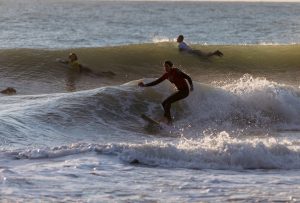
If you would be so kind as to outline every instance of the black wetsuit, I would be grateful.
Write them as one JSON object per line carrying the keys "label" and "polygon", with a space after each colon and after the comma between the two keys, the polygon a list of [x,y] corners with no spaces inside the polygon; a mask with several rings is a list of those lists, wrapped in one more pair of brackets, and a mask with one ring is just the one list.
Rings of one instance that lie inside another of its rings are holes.
{"label": "black wetsuit", "polygon": [[176,68],[172,68],[169,72],[164,73],[161,77],[154,81],[144,85],[147,86],[153,86],[158,84],[166,79],[167,79],[176,86],[177,90],[176,92],[171,95],[161,103],[164,109],[164,115],[168,120],[170,122],[172,121],[170,112],[171,104],[179,100],[183,99],[189,95],[189,87],[186,81],[187,79],[189,83],[192,88],[193,84],[191,78],[187,74],[183,73],[180,69]]}

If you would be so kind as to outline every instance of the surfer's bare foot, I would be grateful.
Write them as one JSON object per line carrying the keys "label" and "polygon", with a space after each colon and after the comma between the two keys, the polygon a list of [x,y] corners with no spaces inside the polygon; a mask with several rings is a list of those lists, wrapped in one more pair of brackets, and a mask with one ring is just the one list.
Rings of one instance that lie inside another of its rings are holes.
{"label": "surfer's bare foot", "polygon": [[172,125],[172,119],[170,118],[164,117],[159,121],[161,122],[168,125]]}
{"label": "surfer's bare foot", "polygon": [[172,125],[172,120],[168,120],[167,125]]}
{"label": "surfer's bare foot", "polygon": [[214,55],[221,57],[223,56],[223,53],[218,50],[214,52]]}

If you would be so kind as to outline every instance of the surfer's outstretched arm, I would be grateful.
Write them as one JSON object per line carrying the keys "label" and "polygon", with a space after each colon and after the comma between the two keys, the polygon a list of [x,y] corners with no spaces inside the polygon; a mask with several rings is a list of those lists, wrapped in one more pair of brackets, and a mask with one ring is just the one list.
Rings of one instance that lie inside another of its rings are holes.
{"label": "surfer's outstretched arm", "polygon": [[57,58],[56,61],[57,62],[64,64],[68,64],[70,62],[68,60]]}
{"label": "surfer's outstretched arm", "polygon": [[159,78],[149,83],[145,84],[142,82],[141,81],[138,85],[142,87],[145,87],[154,86],[160,83],[166,79],[167,77],[167,73],[166,73]]}

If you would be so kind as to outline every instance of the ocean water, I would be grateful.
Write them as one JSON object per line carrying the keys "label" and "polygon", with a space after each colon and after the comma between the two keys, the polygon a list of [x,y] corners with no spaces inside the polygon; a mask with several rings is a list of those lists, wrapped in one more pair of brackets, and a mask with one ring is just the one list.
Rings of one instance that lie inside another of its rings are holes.
{"label": "ocean water", "polygon": [[[300,63],[300,32],[299,19],[300,3],[153,2],[54,0],[18,0],[0,1],[0,88],[15,87],[17,94],[10,96],[0,94],[0,202],[235,202],[300,202],[300,91],[299,87]],[[160,103],[175,90],[172,84],[166,81],[152,88],[138,88],[139,81],[150,81],[160,76],[163,72],[162,62],[168,59],[192,77],[195,89],[187,98],[172,105],[173,125],[160,128],[150,125],[141,118],[141,112],[159,120],[164,113]],[[208,52],[218,49],[224,53],[223,57],[202,58],[178,52],[175,40],[178,34],[184,34],[193,48]],[[77,53],[80,63],[90,68],[94,74],[75,75],[58,60],[65,59],[71,51]],[[112,71],[116,75],[104,75],[105,71]]]}
{"label": "ocean water", "polygon": [[116,45],[148,43],[166,41],[173,41],[180,34],[185,35],[187,42],[195,44],[288,44],[300,42],[300,25],[299,16],[300,8],[298,3],[252,3],[204,2],[176,2],[110,1],[88,0],[84,1],[78,0],[0,0],[0,25],[1,29],[0,36],[0,48],[56,48],[112,46]]}

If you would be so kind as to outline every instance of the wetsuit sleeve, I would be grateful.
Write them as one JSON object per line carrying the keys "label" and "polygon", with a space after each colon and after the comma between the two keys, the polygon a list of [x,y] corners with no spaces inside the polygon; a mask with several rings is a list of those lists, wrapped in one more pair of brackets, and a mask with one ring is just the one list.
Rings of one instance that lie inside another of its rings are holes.
{"label": "wetsuit sleeve", "polygon": [[156,85],[160,83],[166,79],[167,79],[167,75],[169,74],[166,73],[159,78],[152,82],[145,84],[145,86],[152,86]]}
{"label": "wetsuit sleeve", "polygon": [[187,80],[188,80],[190,87],[193,87],[193,83],[191,77],[185,73],[179,70],[178,71],[180,72],[181,76]]}

